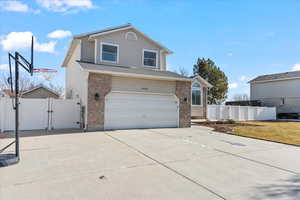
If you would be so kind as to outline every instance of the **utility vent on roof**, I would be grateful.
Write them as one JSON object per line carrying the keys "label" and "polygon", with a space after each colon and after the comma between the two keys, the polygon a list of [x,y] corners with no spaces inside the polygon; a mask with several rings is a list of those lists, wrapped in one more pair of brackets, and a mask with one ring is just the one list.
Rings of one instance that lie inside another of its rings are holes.
{"label": "utility vent on roof", "polygon": [[138,39],[136,34],[133,32],[127,32],[125,36],[126,39],[129,40],[137,40]]}

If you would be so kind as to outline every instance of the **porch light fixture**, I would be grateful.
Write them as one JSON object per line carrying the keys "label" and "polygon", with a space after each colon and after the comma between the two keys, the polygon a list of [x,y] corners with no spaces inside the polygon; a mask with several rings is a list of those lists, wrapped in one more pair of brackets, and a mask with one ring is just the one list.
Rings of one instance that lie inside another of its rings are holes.
{"label": "porch light fixture", "polygon": [[99,93],[95,93],[94,97],[97,102],[100,98],[100,97]]}

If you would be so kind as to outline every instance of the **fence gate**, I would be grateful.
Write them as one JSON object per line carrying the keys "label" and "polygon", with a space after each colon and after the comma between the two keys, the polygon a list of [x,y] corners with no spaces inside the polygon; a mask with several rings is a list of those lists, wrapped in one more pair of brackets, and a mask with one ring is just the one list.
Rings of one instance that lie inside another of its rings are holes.
{"label": "fence gate", "polygon": [[51,99],[50,104],[50,110],[51,108],[49,119],[49,128],[54,129],[75,128],[80,128],[80,103],[77,101],[71,100]]}
{"label": "fence gate", "polygon": [[[20,121],[19,119],[20,130],[24,130],[53,129],[76,128],[80,128],[80,108],[81,106],[78,100],[51,99],[22,99],[21,97],[20,102]],[[12,99],[8,98],[0,98],[0,131],[7,131],[14,130],[15,119],[15,115],[14,110],[12,107]]]}

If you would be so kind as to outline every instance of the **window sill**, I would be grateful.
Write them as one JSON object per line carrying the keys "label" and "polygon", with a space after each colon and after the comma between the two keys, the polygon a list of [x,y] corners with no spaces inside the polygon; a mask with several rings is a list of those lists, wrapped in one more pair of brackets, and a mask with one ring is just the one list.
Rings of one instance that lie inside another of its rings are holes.
{"label": "window sill", "polygon": [[153,69],[160,69],[156,66],[151,66],[143,65],[143,69],[144,68],[150,69],[148,68]]}
{"label": "window sill", "polygon": [[106,60],[102,60],[99,62],[105,63],[118,64],[118,62],[116,61],[110,61]]}
{"label": "window sill", "polygon": [[203,107],[202,103],[201,105],[192,105],[192,107]]}

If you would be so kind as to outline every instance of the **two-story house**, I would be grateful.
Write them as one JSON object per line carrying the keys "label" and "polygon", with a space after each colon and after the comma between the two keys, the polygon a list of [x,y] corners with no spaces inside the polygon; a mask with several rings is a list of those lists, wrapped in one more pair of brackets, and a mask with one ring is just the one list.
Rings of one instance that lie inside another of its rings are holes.
{"label": "two-story house", "polygon": [[290,117],[299,118],[300,116],[300,71],[294,71],[290,72],[280,73],[274,74],[262,75],[257,77],[250,81],[249,80],[250,86],[250,100],[259,100],[265,106],[273,106],[277,108],[277,113],[279,117],[283,117],[288,118]]}
{"label": "two-story house", "polygon": [[173,52],[135,28],[130,24],[107,29],[78,35],[74,36],[63,63],[63,67],[65,67],[66,81],[66,98],[79,98],[85,109],[84,120],[85,128],[89,130],[141,128],[176,127],[189,127],[191,115],[191,82],[194,80],[166,70],[166,57]]}

